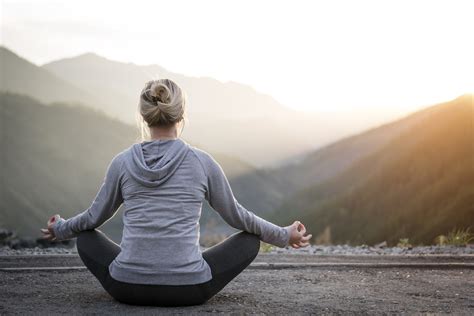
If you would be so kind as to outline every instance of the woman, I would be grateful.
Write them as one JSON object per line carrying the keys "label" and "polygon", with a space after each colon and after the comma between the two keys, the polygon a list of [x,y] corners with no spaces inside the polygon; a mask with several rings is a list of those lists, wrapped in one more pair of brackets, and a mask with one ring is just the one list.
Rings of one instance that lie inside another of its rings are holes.
{"label": "woman", "polygon": [[[140,94],[139,109],[142,119],[142,134],[147,123],[151,139],[134,144],[114,157],[108,167],[104,181],[91,206],[83,212],[67,220],[55,215],[48,222],[48,228],[42,230],[45,240],[63,240],[77,237],[77,248],[82,261],[112,297],[121,302],[138,305],[173,306],[195,305],[204,303],[217,293],[251,263],[257,255],[260,247],[260,240],[281,247],[289,245],[295,248],[308,246],[311,235],[307,235],[304,225],[297,220],[291,226],[280,227],[259,217],[246,209],[235,199],[223,170],[210,154],[187,143],[178,137],[178,127],[184,122],[186,95],[176,83],[168,79],[148,81]],[[229,225],[240,230],[218,244],[201,252],[199,245],[199,221],[203,199],[206,199]],[[114,216],[120,204],[124,204],[123,220],[124,226],[121,244],[117,245],[100,231],[95,229]]]}

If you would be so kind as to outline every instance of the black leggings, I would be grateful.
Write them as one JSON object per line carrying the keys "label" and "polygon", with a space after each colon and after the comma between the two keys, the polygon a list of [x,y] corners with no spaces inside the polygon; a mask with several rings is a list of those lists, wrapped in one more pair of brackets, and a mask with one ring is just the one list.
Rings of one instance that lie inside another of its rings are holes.
{"label": "black leggings", "polygon": [[258,254],[260,246],[259,236],[243,231],[235,233],[223,241],[209,248],[202,252],[203,257],[210,266],[212,273],[212,279],[205,283],[189,285],[157,285],[125,283],[114,279],[110,276],[108,267],[114,259],[120,252],[120,247],[99,230],[81,231],[77,238],[77,248],[80,256],[85,265],[99,281],[107,292],[115,299],[120,302],[135,305],[170,306],[186,306],[203,304],[223,288],[252,262]]}

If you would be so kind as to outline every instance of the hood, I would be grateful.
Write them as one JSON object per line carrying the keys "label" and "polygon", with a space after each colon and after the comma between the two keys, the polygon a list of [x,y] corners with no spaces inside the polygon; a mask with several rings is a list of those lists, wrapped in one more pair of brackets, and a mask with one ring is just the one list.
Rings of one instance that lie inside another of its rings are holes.
{"label": "hood", "polygon": [[143,185],[149,187],[157,187],[169,179],[176,171],[184,159],[189,149],[189,144],[179,138],[172,140],[155,140],[138,143],[133,144],[130,148],[130,157],[126,161],[126,168],[134,180]]}

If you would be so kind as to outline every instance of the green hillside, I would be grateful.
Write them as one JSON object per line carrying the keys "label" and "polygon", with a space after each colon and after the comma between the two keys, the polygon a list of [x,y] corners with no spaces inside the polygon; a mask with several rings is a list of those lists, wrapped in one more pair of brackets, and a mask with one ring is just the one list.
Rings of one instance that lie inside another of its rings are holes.
{"label": "green hillside", "polygon": [[[0,206],[0,226],[14,229],[23,235],[40,236],[39,229],[51,214],[58,213],[67,218],[79,213],[90,205],[102,182],[108,164],[114,155],[125,149],[138,140],[138,131],[134,127],[109,118],[103,114],[85,107],[60,104],[46,106],[27,96],[8,93],[0,93],[2,126],[1,143],[2,149],[0,175],[2,180]],[[269,211],[282,200],[276,190],[272,188],[272,177],[262,171],[257,171],[251,166],[231,157],[217,154],[213,157],[220,162],[229,178],[235,194],[242,204],[261,215]],[[201,230],[204,236],[211,231],[228,232],[232,231],[215,212],[206,207],[203,211]],[[104,225],[104,230],[118,241],[121,235],[121,212]]]}
{"label": "green hillside", "polygon": [[431,243],[437,235],[445,233],[455,227],[465,227],[474,226],[474,108],[472,95],[465,95],[452,101],[432,107],[427,111],[416,112],[412,119],[418,118],[415,123],[401,133],[386,141],[384,145],[369,155],[359,158],[348,167],[341,170],[333,177],[317,184],[299,191],[286,201],[273,218],[277,222],[282,223],[292,219],[299,219],[306,223],[308,230],[316,235],[329,228],[333,243],[375,243],[385,240],[394,244],[400,238],[408,237],[415,242]]}

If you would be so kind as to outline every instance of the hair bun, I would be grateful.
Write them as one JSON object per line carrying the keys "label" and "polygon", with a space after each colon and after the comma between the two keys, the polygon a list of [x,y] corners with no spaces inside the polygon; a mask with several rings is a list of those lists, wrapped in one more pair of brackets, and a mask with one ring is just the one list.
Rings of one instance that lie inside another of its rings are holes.
{"label": "hair bun", "polygon": [[169,104],[171,101],[171,92],[167,86],[160,82],[155,82],[151,85],[150,90],[150,95],[153,99],[154,102],[158,101],[165,104]]}
{"label": "hair bun", "polygon": [[139,112],[149,127],[154,126],[165,126],[179,122],[184,119],[185,114],[186,98],[185,94],[179,85],[170,79],[158,79],[146,82],[144,87],[141,92],[139,102]]}

